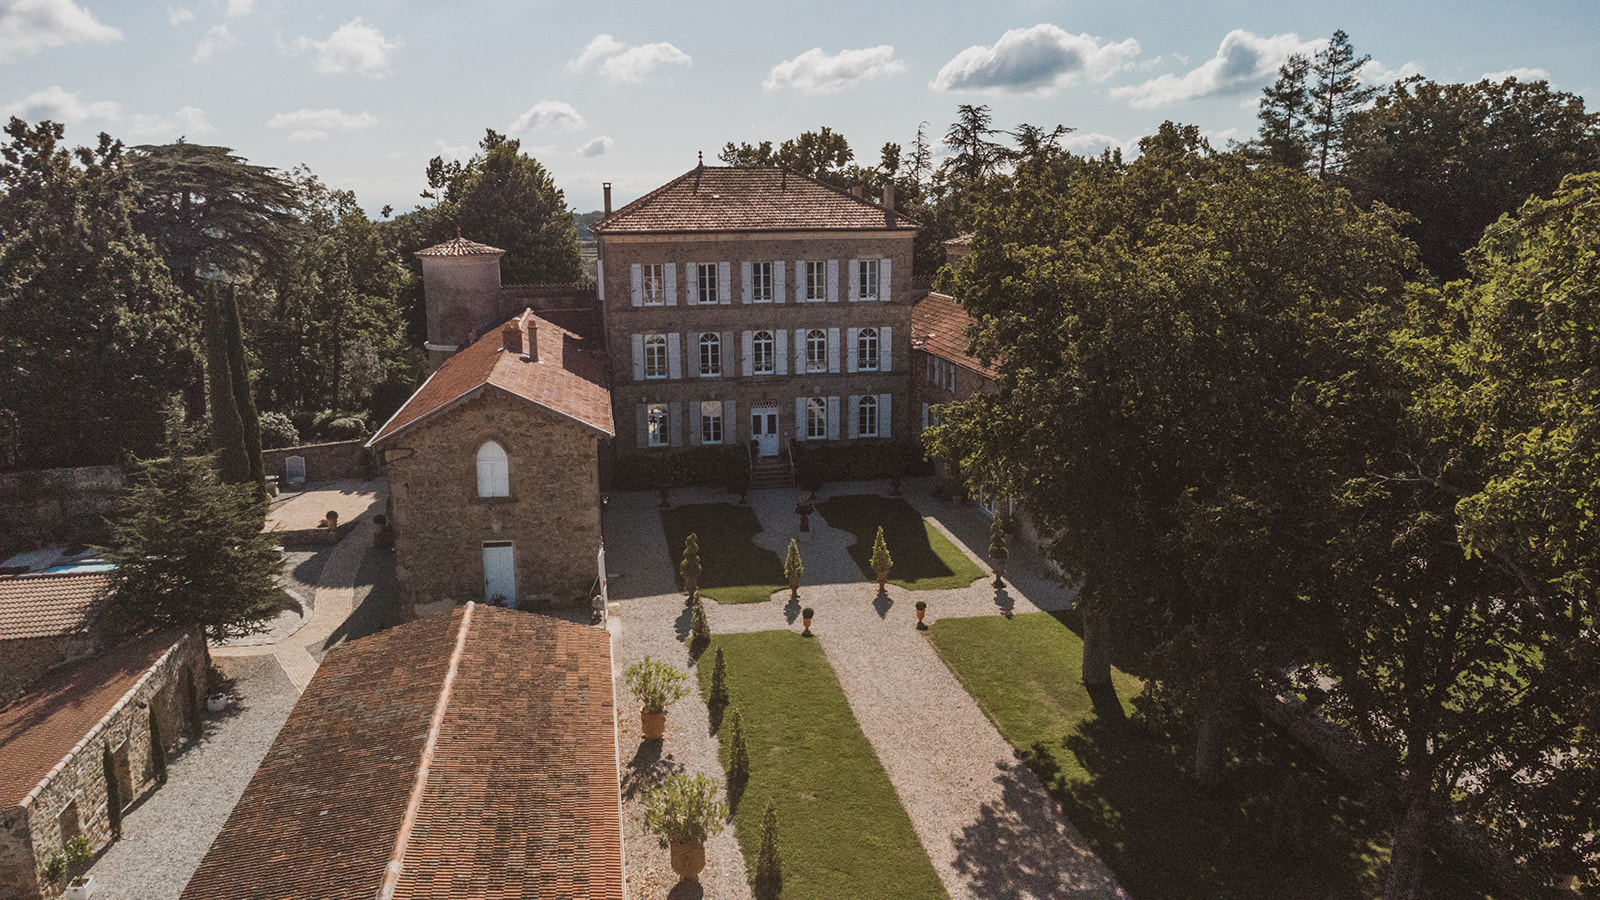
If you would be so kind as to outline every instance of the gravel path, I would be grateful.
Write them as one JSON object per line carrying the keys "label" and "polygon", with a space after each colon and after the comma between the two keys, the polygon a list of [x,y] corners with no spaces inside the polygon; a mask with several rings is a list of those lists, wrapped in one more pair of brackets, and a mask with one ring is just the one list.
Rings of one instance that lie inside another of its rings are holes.
{"label": "gravel path", "polygon": [[[816,608],[814,630],[863,730],[876,752],[951,898],[1097,898],[1126,896],[1032,773],[1018,763],[1013,752],[915,627],[915,601],[927,600],[930,618],[1013,614],[1070,607],[1073,594],[1048,578],[1039,559],[1020,545],[1014,553],[1004,590],[995,590],[986,579],[959,590],[909,591],[890,585],[887,595],[878,595],[843,551],[852,538],[813,516],[811,541],[801,546],[807,564],[799,604],[786,604],[784,590],[768,603],[707,606],[714,633],[800,628],[794,617],[800,604]],[[684,654],[668,627],[683,607],[678,597],[645,598],[623,591],[619,613],[624,625],[619,646],[641,657],[647,644],[652,655]],[[918,483],[909,485],[906,498],[981,565],[971,546],[987,539],[988,519],[973,506],[936,505]],[[777,549],[799,533],[793,495],[785,491],[756,494],[751,499],[764,528],[756,543]],[[626,527],[607,531],[608,548],[632,547],[621,539],[645,541],[644,527],[659,521],[632,507],[655,501],[653,495],[630,495],[611,501],[628,510]],[[883,491],[885,484],[866,482],[828,486],[831,495]],[[673,502],[720,502],[721,492],[674,491]],[[654,543],[655,566],[665,569],[664,537]],[[633,561],[636,568],[652,564],[649,556]],[[716,745],[707,738],[712,764]],[[647,637],[628,637],[636,627]],[[706,896],[723,896],[720,887]]]}
{"label": "gravel path", "polygon": [[234,680],[235,704],[222,714],[206,713],[206,733],[200,742],[170,758],[168,783],[125,813],[122,839],[112,844],[88,871],[95,876],[97,900],[176,900],[224,824],[299,696],[271,655],[216,660],[223,673]]}

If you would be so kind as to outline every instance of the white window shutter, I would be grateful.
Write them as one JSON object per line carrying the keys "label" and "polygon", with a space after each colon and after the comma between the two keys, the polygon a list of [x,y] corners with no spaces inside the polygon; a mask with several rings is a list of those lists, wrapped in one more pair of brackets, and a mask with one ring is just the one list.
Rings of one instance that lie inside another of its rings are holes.
{"label": "white window shutter", "polygon": [[688,418],[689,445],[698,447],[701,443],[702,415],[700,402],[692,399],[686,402]]}
{"label": "white window shutter", "polygon": [[828,328],[827,334],[828,368],[829,373],[840,373],[840,328]]}
{"label": "white window shutter", "polygon": [[773,298],[775,303],[784,303],[786,287],[785,274],[785,263],[781,260],[773,262]]}
{"label": "white window shutter", "polygon": [[684,264],[685,305],[699,305],[699,291],[698,264],[691,262]]}
{"label": "white window shutter", "polygon": [[928,403],[921,403],[921,424],[922,430],[927,430],[929,427],[929,423],[930,407]]}
{"label": "white window shutter", "polygon": [[878,363],[880,372],[890,372],[891,368],[893,352],[892,329],[888,325],[879,329],[878,338]]}
{"label": "white window shutter", "polygon": [[644,335],[635,333],[632,337],[632,348],[634,381],[644,381],[644,354],[643,349]]}
{"label": "white window shutter", "polygon": [[682,434],[683,404],[679,402],[669,403],[668,412],[669,444],[673,447],[682,447]]}
{"label": "white window shutter", "polygon": [[795,350],[794,355],[794,373],[798,375],[806,373],[807,369],[806,350],[806,329],[794,329]]}
{"label": "white window shutter", "polygon": [[794,270],[795,279],[794,298],[797,303],[804,302],[808,299],[807,270],[803,261],[796,260]]}
{"label": "white window shutter", "polygon": [[745,261],[741,263],[741,283],[742,291],[741,295],[743,303],[748,304],[752,302],[753,296],[753,264],[749,261]]}
{"label": "white window shutter", "polygon": [[735,352],[737,332],[728,331],[721,333],[720,348],[720,360],[719,373],[725,377],[731,377],[734,372],[734,361],[730,358]]}
{"label": "white window shutter", "polygon": [[848,407],[848,435],[850,439],[857,439],[859,436],[859,419],[860,395],[850,395]]}
{"label": "white window shutter", "polygon": [[641,403],[636,406],[636,445],[641,448],[647,447],[648,441],[648,404]]}
{"label": "white window shutter", "polygon": [[859,293],[860,259],[849,259],[848,264],[847,293],[849,302],[857,302],[860,298]]}
{"label": "white window shutter", "polygon": [[858,350],[858,342],[859,328],[848,328],[846,342],[846,371],[852,373],[857,372],[859,363]]}
{"label": "white window shutter", "polygon": [[885,258],[880,260],[879,283],[879,301],[888,302],[891,298],[891,259]]}
{"label": "white window shutter", "polygon": [[690,358],[685,377],[694,378],[700,377],[700,333],[692,332],[686,334],[687,345]]}
{"label": "white window shutter", "polygon": [[682,379],[681,342],[679,333],[674,332],[667,335],[668,345],[668,371],[669,379]]}
{"label": "white window shutter", "polygon": [[643,285],[642,264],[635,263],[631,265],[632,301],[632,306],[640,308],[643,304]]}
{"label": "white window shutter", "polygon": [[718,283],[717,288],[718,292],[717,303],[724,305],[731,304],[731,261],[722,261],[717,264]]}
{"label": "white window shutter", "polygon": [[730,445],[737,443],[736,401],[730,399],[723,402],[723,443]]}
{"label": "white window shutter", "polygon": [[676,263],[667,263],[664,267],[664,278],[665,282],[664,289],[667,306],[677,306],[677,272]]}
{"label": "white window shutter", "polygon": [[795,411],[796,425],[794,434],[797,441],[807,441],[808,427],[806,413],[807,397],[795,397]]}
{"label": "white window shutter", "polygon": [[775,346],[774,350],[775,364],[776,375],[788,375],[788,330],[780,329],[775,332]]}
{"label": "white window shutter", "polygon": [[748,377],[753,376],[753,332],[744,330],[741,337],[741,355],[742,359],[741,370],[743,376]]}
{"label": "white window shutter", "polygon": [[885,393],[878,395],[878,436],[882,438],[892,438],[892,394]]}
{"label": "white window shutter", "polygon": [[839,302],[839,261],[835,259],[827,260],[827,302]]}
{"label": "white window shutter", "polygon": [[838,440],[840,433],[840,398],[836,396],[829,396],[827,400],[828,426],[827,432],[829,440]]}

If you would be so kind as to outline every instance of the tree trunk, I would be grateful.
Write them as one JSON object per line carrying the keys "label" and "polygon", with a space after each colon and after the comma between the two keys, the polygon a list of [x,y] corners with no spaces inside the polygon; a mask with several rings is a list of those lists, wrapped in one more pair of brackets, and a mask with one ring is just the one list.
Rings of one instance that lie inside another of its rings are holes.
{"label": "tree trunk", "polygon": [[1229,743],[1235,724],[1235,717],[1227,710],[1217,709],[1209,713],[1201,723],[1196,742],[1195,771],[1198,783],[1205,788],[1216,788],[1225,781],[1227,772],[1227,754]]}
{"label": "tree trunk", "polygon": [[1111,682],[1111,630],[1109,617],[1097,601],[1079,605],[1083,615],[1083,635],[1082,680],[1085,685],[1096,686],[1109,686]]}
{"label": "tree trunk", "polygon": [[1384,900],[1416,900],[1419,896],[1428,852],[1427,835],[1430,818],[1427,802],[1414,798],[1409,800],[1393,834],[1390,866],[1383,893]]}

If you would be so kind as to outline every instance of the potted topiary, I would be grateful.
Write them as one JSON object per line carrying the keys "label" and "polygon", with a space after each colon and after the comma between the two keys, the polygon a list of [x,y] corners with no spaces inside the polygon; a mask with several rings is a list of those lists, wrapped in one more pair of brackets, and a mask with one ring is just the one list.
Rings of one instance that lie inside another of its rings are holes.
{"label": "potted topiary", "polygon": [[687,694],[686,675],[669,664],[655,660],[648,655],[642,660],[629,667],[624,674],[624,680],[641,706],[641,729],[645,740],[660,740],[664,735],[667,707]]}
{"label": "potted topiary", "polygon": [[691,599],[698,589],[698,580],[702,572],[697,537],[695,533],[690,533],[686,539],[679,570],[683,580],[685,590]]}
{"label": "potted topiary", "polygon": [[799,583],[804,570],[800,553],[796,540],[792,538],[789,543],[783,569],[791,592],[790,600],[797,600]]}
{"label": "potted topiary", "polygon": [[924,621],[927,605],[926,601],[918,600],[915,605],[917,623],[916,627],[920,630],[926,630],[927,627]]}
{"label": "potted topiary", "polygon": [[993,587],[997,589],[1005,587],[1002,576],[1009,553],[1007,545],[1003,514],[997,509],[992,519],[989,552],[995,575]]}
{"label": "potted topiary", "polygon": [[708,776],[698,773],[692,776],[680,774],[667,777],[645,796],[645,825],[670,847],[672,869],[683,880],[694,879],[705,867],[705,841],[722,832],[728,812],[727,805],[719,799],[716,785]]}
{"label": "potted topiary", "polygon": [[883,527],[879,526],[875,538],[872,552],[869,563],[876,575],[879,594],[886,593],[886,581],[893,564],[892,558],[887,548]]}
{"label": "potted topiary", "polygon": [[810,628],[814,615],[814,609],[810,607],[805,607],[802,611],[803,629],[802,636],[810,637],[813,636]]}

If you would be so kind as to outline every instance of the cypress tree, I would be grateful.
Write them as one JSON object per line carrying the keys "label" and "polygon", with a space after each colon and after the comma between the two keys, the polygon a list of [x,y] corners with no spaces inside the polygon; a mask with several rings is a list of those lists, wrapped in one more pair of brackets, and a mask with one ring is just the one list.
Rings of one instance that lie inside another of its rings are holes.
{"label": "cypress tree", "polygon": [[166,754],[158,717],[155,708],[151,705],[149,712],[150,751],[152,764],[156,780],[160,784],[165,784],[168,777]]}
{"label": "cypress tree", "polygon": [[709,646],[711,635],[709,623],[702,599],[696,593],[693,597],[693,603],[691,623],[691,636],[689,648],[692,657],[698,658]]}
{"label": "cypress tree", "polygon": [[742,717],[738,709],[733,708],[730,721],[728,780],[731,785],[741,788],[748,779],[750,762],[747,742],[742,725]]}
{"label": "cypress tree", "polygon": [[108,745],[102,743],[102,759],[103,773],[106,785],[107,811],[111,832],[114,838],[121,838],[122,810],[122,799],[120,793],[120,786],[116,777],[115,765]]}
{"label": "cypress tree", "polygon": [[232,383],[233,368],[229,354],[228,317],[222,311],[223,303],[216,286],[207,286],[208,298],[205,327],[206,337],[206,371],[208,390],[208,404],[212,439],[218,453],[218,464],[221,480],[231,484],[246,483],[250,478],[250,464],[246,448],[243,424]]}
{"label": "cypress tree", "polygon": [[757,900],[775,900],[782,895],[782,862],[777,840],[778,823],[775,804],[769,800],[764,810],[760,847],[752,880],[752,884]]}
{"label": "cypress tree", "polygon": [[707,704],[713,708],[724,707],[729,703],[730,697],[726,682],[726,666],[723,649],[719,646],[716,652],[711,684]]}
{"label": "cypress tree", "polygon": [[230,385],[239,418],[250,483],[255,486],[258,498],[267,500],[259,414],[253,397],[244,348],[242,324],[238,308],[236,286],[230,285],[225,297],[219,297],[227,340],[228,361],[230,372]]}

